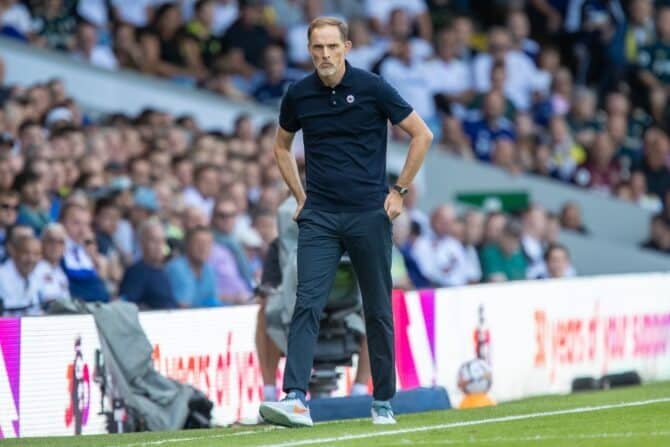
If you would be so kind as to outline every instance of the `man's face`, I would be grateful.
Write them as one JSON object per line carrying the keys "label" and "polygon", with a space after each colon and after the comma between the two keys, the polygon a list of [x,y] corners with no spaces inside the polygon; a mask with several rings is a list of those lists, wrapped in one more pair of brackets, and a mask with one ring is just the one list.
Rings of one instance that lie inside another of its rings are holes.
{"label": "man's face", "polygon": [[29,205],[34,207],[39,206],[43,197],[44,193],[43,183],[40,181],[35,181],[27,184],[23,187],[22,193],[23,201]]}
{"label": "man's face", "polygon": [[90,214],[85,209],[71,208],[65,217],[63,224],[69,237],[78,244],[82,244],[87,235],[90,230]]}
{"label": "man's face", "polygon": [[152,262],[160,262],[163,258],[163,250],[165,246],[165,238],[163,229],[159,226],[153,226],[152,228],[147,230],[142,243],[142,250],[144,258]]}
{"label": "man's face", "polygon": [[7,196],[3,197],[0,197],[0,227],[6,228],[7,227],[14,224],[16,220],[17,214],[18,199],[16,197]]}
{"label": "man's face", "polygon": [[217,193],[219,189],[218,174],[216,170],[212,169],[207,169],[200,174],[198,178],[196,187],[203,196],[207,198],[210,197],[214,197]]}
{"label": "man's face", "polygon": [[187,255],[190,261],[196,264],[204,264],[209,257],[213,242],[213,238],[211,233],[203,231],[200,231],[191,237],[187,249]]}
{"label": "man's face", "polygon": [[109,235],[113,234],[116,230],[120,216],[120,212],[118,208],[114,207],[106,207],[100,211],[96,217],[96,224],[99,230]]}
{"label": "man's face", "polygon": [[567,254],[563,249],[559,249],[552,250],[547,259],[547,267],[550,277],[557,278],[564,277],[569,266],[569,262]]}
{"label": "man's face", "polygon": [[325,77],[332,76],[344,67],[345,58],[351,46],[351,41],[344,42],[340,33],[339,28],[335,26],[328,25],[313,29],[309,45],[309,50],[314,65],[319,75]]}
{"label": "man's face", "polygon": [[52,263],[57,263],[63,256],[65,245],[65,234],[59,231],[55,231],[51,230],[48,234],[44,235],[43,242],[43,255],[46,260]]}
{"label": "man's face", "polygon": [[28,276],[33,270],[35,266],[41,259],[41,245],[40,241],[34,238],[26,238],[19,243],[14,261],[17,269],[22,276]]}
{"label": "man's face", "polygon": [[233,202],[223,202],[218,204],[214,211],[212,218],[213,220],[213,225],[215,229],[225,234],[231,234],[233,231],[235,226],[238,213],[237,208]]}

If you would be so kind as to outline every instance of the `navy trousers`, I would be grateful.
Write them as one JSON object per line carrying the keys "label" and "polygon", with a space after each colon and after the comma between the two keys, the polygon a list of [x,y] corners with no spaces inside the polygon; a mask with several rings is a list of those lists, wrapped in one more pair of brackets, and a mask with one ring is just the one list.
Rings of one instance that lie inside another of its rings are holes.
{"label": "navy trousers", "polygon": [[391,273],[392,225],[384,208],[359,212],[334,213],[304,208],[298,217],[299,232],[297,260],[298,264],[298,280],[296,304],[289,332],[287,358],[283,388],[286,393],[292,389],[307,390],[312,368],[321,315],[332,287],[337,266],[344,252],[348,253],[357,276],[362,296],[375,400],[389,400],[394,396],[396,387],[395,372],[393,322],[391,303],[392,284]]}

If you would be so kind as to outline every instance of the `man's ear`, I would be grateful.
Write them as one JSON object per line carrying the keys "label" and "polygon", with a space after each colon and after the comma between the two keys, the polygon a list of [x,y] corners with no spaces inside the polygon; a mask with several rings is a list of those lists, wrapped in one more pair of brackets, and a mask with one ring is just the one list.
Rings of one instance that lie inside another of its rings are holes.
{"label": "man's ear", "polygon": [[345,45],[345,49],[348,53],[349,50],[351,50],[353,44],[352,43],[350,40],[346,40],[344,44]]}

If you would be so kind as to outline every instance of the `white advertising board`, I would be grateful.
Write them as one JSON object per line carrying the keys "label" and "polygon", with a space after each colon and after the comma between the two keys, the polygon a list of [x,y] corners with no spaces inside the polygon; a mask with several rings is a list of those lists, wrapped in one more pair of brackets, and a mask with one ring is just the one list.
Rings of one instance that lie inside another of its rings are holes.
{"label": "white advertising board", "polygon": [[[459,365],[475,357],[477,329],[483,336],[493,375],[492,398],[501,401],[541,394],[569,392],[573,378],[636,370],[644,380],[670,380],[670,274],[650,274],[526,282],[413,292],[394,291],[393,301],[397,377],[399,390],[438,384],[447,387],[453,405],[458,405],[461,395],[455,384]],[[0,318],[0,438],[105,433],[105,418],[99,414],[101,390],[94,380],[95,352],[100,347],[92,316]],[[257,305],[213,309],[140,313],[140,321],[153,347],[154,366],[160,373],[200,388],[214,403],[214,421],[219,424],[254,421],[261,396],[262,383],[254,341]],[[338,395],[345,395],[353,382],[353,368],[345,368]],[[276,376],[280,385],[282,369],[281,364]]]}
{"label": "white advertising board", "polygon": [[585,376],[599,378],[604,375],[636,370],[644,380],[670,380],[670,275],[662,274],[579,278],[547,282],[537,281],[436,291],[435,301],[437,353],[436,358],[437,382],[447,388],[453,401],[457,403],[461,397],[455,381],[459,365],[475,356],[475,336],[480,310],[483,314],[489,341],[488,349],[493,376],[492,397],[500,401],[542,394],[570,392],[573,379]]}

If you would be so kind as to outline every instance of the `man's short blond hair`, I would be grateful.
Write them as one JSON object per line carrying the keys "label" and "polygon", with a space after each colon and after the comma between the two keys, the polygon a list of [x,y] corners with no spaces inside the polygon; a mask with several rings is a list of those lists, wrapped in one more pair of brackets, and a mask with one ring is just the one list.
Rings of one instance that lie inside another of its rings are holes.
{"label": "man's short blond hair", "polygon": [[334,26],[338,28],[343,42],[346,42],[348,39],[348,25],[344,22],[336,18],[332,17],[319,17],[312,20],[308,28],[308,42],[311,42],[311,34],[314,29],[323,27],[328,26]]}

